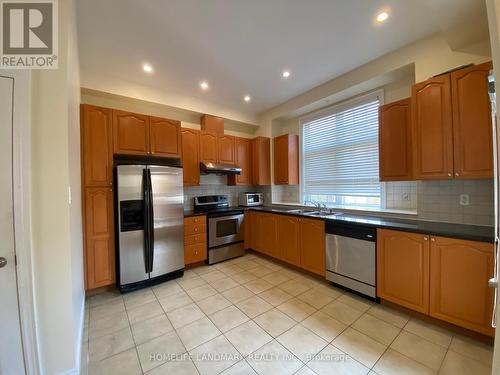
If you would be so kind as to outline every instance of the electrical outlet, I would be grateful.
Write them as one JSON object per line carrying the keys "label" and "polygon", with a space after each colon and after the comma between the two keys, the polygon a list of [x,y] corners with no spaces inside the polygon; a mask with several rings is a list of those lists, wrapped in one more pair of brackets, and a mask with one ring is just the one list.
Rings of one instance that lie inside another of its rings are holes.
{"label": "electrical outlet", "polygon": [[469,195],[467,194],[461,194],[460,197],[460,205],[464,206],[468,206],[469,204]]}
{"label": "electrical outlet", "polygon": [[410,201],[410,194],[405,192],[405,193],[402,194],[402,200],[405,201]]}

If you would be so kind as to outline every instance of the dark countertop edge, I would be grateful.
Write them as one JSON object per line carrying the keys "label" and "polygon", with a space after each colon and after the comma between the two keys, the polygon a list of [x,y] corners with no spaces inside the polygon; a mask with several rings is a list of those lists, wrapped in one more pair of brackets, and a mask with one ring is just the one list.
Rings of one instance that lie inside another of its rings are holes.
{"label": "dark countertop edge", "polygon": [[345,224],[350,224],[386,229],[439,236],[460,239],[482,242],[494,243],[494,227],[484,226],[430,221],[418,220],[412,220],[396,218],[376,216],[344,214],[335,218],[318,217],[307,215],[283,211],[283,209],[270,206],[260,206],[258,207],[246,207],[247,210],[267,212],[272,213],[291,216],[296,216]]}
{"label": "dark countertop edge", "polygon": [[201,216],[206,215],[206,213],[200,212],[195,212],[192,210],[184,210],[184,217],[186,217]]}

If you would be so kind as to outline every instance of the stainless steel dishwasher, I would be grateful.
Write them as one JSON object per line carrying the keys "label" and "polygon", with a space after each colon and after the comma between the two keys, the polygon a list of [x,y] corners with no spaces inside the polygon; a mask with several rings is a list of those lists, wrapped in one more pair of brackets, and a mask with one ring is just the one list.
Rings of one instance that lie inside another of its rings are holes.
{"label": "stainless steel dishwasher", "polygon": [[326,279],[336,284],[367,296],[376,299],[376,228],[355,224],[334,222],[326,221]]}

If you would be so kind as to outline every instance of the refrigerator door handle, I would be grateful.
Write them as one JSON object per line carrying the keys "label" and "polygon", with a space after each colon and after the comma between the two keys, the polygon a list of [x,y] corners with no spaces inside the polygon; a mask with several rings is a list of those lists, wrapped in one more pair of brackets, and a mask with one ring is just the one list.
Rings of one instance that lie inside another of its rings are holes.
{"label": "refrigerator door handle", "polygon": [[149,241],[149,273],[153,272],[154,256],[154,226],[153,197],[151,177],[151,172],[148,167],[147,171],[149,203],[148,207],[149,227],[148,233]]}
{"label": "refrigerator door handle", "polygon": [[148,169],[143,169],[143,201],[144,203],[143,208],[144,244],[144,252],[145,270],[146,274],[150,272],[150,266],[149,261],[150,257],[149,252],[150,254],[150,240],[149,231],[150,223],[149,208],[150,204],[149,197],[150,199],[149,192],[149,188]]}

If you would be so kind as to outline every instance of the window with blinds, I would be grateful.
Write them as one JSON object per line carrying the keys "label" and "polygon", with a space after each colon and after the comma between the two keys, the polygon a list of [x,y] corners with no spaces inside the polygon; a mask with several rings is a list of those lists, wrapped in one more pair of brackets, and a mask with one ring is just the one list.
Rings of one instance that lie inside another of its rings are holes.
{"label": "window with blinds", "polygon": [[379,180],[378,141],[378,114],[379,100],[378,96],[372,96],[333,108],[329,111],[302,121],[302,141],[303,165],[302,184],[303,202],[314,201],[324,203],[329,206],[343,206],[360,208],[364,207],[371,208],[381,206],[381,184]]}

